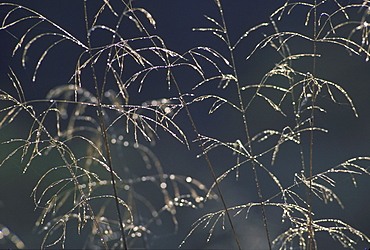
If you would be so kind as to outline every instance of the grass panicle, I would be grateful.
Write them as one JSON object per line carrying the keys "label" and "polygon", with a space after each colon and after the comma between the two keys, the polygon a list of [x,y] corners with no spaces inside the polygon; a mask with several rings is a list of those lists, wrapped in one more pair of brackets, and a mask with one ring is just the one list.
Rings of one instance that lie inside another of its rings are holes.
{"label": "grass panicle", "polygon": [[[200,208],[210,209],[194,223],[178,246],[185,248],[192,237],[206,229],[205,242],[212,242],[219,229],[230,233],[234,248],[243,249],[246,236],[241,228],[248,226],[252,217],[261,223],[264,234],[262,249],[319,249],[323,235],[336,241],[340,246],[354,249],[359,240],[370,244],[369,236],[341,218],[323,217],[318,207],[334,205],[346,209],[340,190],[344,176],[357,188],[358,176],[369,176],[369,156],[354,156],[333,167],[320,162],[317,156],[318,144],[332,130],[322,120],[334,107],[350,110],[356,118],[360,113],[344,83],[333,80],[325,74],[329,66],[322,62],[331,47],[363,57],[365,62],[370,58],[369,34],[367,21],[370,8],[368,1],[287,1],[262,22],[249,28],[235,38],[232,15],[225,6],[227,1],[209,1],[217,11],[214,15],[204,15],[208,26],[193,28],[194,33],[210,37],[209,43],[178,51],[167,47],[167,41],[157,31],[159,23],[149,10],[134,1],[102,1],[98,3],[83,1],[82,19],[83,33],[76,34],[36,10],[14,3],[0,3],[1,15],[0,29],[17,40],[12,55],[30,75],[31,84],[38,84],[56,50],[68,45],[74,57],[73,68],[62,84],[50,85],[44,98],[29,98],[22,71],[10,64],[7,70],[12,89],[0,89],[0,129],[9,129],[7,125],[21,123],[24,132],[1,141],[6,154],[1,160],[0,167],[15,162],[23,168],[23,175],[34,171],[38,176],[30,193],[39,216],[35,223],[38,233],[42,235],[41,248],[57,247],[68,248],[73,234],[77,232],[84,248],[126,249],[135,248],[154,248],[163,227],[172,234],[183,231],[180,213]],[[181,144],[185,153],[193,153],[194,158],[204,158],[209,174],[191,175],[191,161],[178,174],[172,166],[185,164],[180,156],[172,156],[177,152],[163,153],[167,145]],[[265,71],[257,79],[245,73],[245,65],[264,59],[261,53],[270,53],[273,63],[266,59]],[[0,245],[5,241],[24,249],[26,243],[0,223]],[[252,195],[230,197],[229,183],[239,185],[246,178]],[[211,200],[220,200],[219,206],[206,207]],[[218,131],[203,126],[209,119]],[[226,125],[229,136],[220,132]],[[211,119],[223,117],[220,124]],[[209,114],[200,116],[204,107]],[[190,83],[185,74],[193,74]],[[227,160],[219,162],[219,154]],[[151,90],[154,97],[146,98]],[[244,215],[245,220],[236,219]]]}

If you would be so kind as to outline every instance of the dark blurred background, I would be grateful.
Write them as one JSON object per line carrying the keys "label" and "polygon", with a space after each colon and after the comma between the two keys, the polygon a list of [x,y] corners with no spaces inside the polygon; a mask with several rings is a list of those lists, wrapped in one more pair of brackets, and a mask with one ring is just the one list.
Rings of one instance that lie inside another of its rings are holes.
{"label": "dark blurred background", "polygon": [[[356,105],[359,117],[355,117],[350,107],[339,91],[335,92],[341,104],[332,103],[328,95],[321,94],[318,101],[327,111],[326,115],[319,114],[316,119],[317,125],[329,130],[328,134],[317,132],[314,144],[314,173],[320,172],[335,166],[353,157],[370,155],[369,141],[370,103],[369,65],[363,56],[351,56],[344,49],[334,45],[320,45],[317,52],[325,54],[317,61],[317,76],[337,83],[345,89]],[[52,49],[39,69],[36,82],[32,82],[33,70],[39,56],[52,39],[47,37],[30,50],[26,70],[21,65],[21,49],[13,58],[11,53],[19,38],[34,21],[28,20],[0,33],[0,89],[16,94],[7,75],[10,65],[21,81],[27,100],[44,98],[49,90],[58,85],[68,83],[74,71],[76,61],[82,49],[70,42],[64,42]],[[156,29],[148,28],[149,32],[161,36],[168,48],[181,54],[194,47],[207,46],[214,48],[227,57],[227,47],[208,32],[193,32],[192,28],[214,26],[204,15],[220,20],[217,8],[213,1],[162,1],[136,0],[133,4],[148,10],[156,21]],[[0,222],[21,238],[28,248],[39,248],[42,238],[34,228],[34,223],[39,215],[39,209],[35,212],[31,192],[43,170],[53,166],[51,160],[38,160],[22,175],[24,163],[20,163],[19,158],[10,158],[0,169]],[[196,158],[200,152],[186,114],[182,111],[175,120],[187,135],[190,143],[190,150],[163,131],[159,131],[160,138],[152,149],[161,162],[165,172],[189,176],[199,180],[209,187],[213,182],[204,158]],[[368,176],[357,176],[357,188],[352,184],[349,175],[338,175],[335,189],[346,209],[342,209],[334,202],[328,204],[315,200],[314,205],[317,218],[339,218],[370,236],[369,195]],[[192,104],[190,110],[201,134],[224,141],[233,142],[238,139],[245,141],[240,115],[224,105],[215,114],[208,114],[212,101]],[[262,22],[268,21],[269,16],[286,1],[261,0],[257,1],[224,1],[223,6],[231,41],[235,42],[248,29]],[[258,51],[247,62],[245,59],[265,34],[273,30],[258,30],[242,42],[235,52],[237,67],[242,86],[259,83],[264,75],[281,59],[276,51],[269,47]],[[82,1],[11,1],[35,10],[59,25],[82,41],[86,40]],[[202,215],[222,208],[220,202],[210,201],[201,209],[178,208],[179,231],[173,235],[173,224],[156,231],[151,247],[172,249],[177,247],[189,231],[193,222]],[[239,205],[258,200],[252,169],[240,168],[240,175],[237,182],[233,173],[221,184],[228,206]],[[259,208],[252,208],[248,220],[242,212],[234,221],[243,249],[267,249]],[[286,126],[294,126],[294,117],[284,118],[263,101],[257,99],[248,114],[251,134],[254,135],[266,129],[282,129]],[[300,173],[299,147],[292,143],[286,143],[281,147],[275,163],[271,169],[285,187],[294,182],[294,175],[289,173]],[[176,96],[175,88],[168,90],[164,72],[155,72],[145,81],[141,93],[137,93],[138,84],[130,87],[130,104],[139,104],[148,100]],[[210,243],[206,242],[209,229],[198,228],[187,241],[183,248],[201,249],[236,248],[228,223],[225,230],[220,229],[222,222],[217,225]],[[234,85],[223,89],[217,88],[218,82],[207,83],[196,90],[191,89],[202,79],[190,69],[174,69],[183,93],[208,94],[219,94],[237,103]],[[229,150],[218,148],[209,154],[216,174],[220,175],[235,164],[235,158]],[[304,26],[306,9],[297,7],[292,14],[283,18],[280,24],[283,29],[310,33],[310,27]],[[25,115],[0,131],[0,141],[27,136],[28,131],[24,128],[26,123],[33,121]],[[281,233],[287,224],[281,223],[281,210],[268,208],[268,216],[272,239]],[[325,233],[317,235],[320,249],[337,249],[342,246]],[[292,53],[312,53],[312,45],[296,38],[290,42]],[[275,192],[276,187],[262,171],[260,175],[262,192],[267,197]],[[82,244],[75,231],[70,230],[66,244],[66,248],[80,248]],[[129,37],[139,34],[132,22],[125,20],[120,33]],[[303,59],[295,64],[303,72],[312,70],[312,59]],[[54,28],[44,23],[32,32],[55,32]],[[3,160],[12,149],[6,145],[1,145],[0,155]],[[88,2],[91,13],[95,12],[103,2]],[[6,6],[0,6],[1,21],[10,8]],[[370,247],[369,243],[359,242],[355,249]],[[108,26],[110,13],[101,16]],[[123,133],[123,128],[116,127],[116,134]],[[92,84],[85,84],[86,88],[93,92]],[[115,83],[110,83],[106,88],[115,88]],[[129,72],[132,65],[124,65]],[[365,162],[363,167],[368,168],[369,164]],[[308,142],[307,137],[303,136],[304,142]],[[343,5],[349,1],[340,1]]]}

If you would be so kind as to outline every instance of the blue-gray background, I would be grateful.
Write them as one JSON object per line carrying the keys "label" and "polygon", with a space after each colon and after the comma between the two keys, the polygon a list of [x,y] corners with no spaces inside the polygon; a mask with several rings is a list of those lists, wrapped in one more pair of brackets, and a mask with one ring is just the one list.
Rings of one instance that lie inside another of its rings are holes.
{"label": "blue-gray background", "polygon": [[[353,157],[370,155],[369,148],[369,117],[370,105],[369,96],[370,90],[368,65],[362,57],[349,56],[344,49],[333,46],[321,46],[318,53],[325,52],[324,56],[318,60],[317,72],[320,77],[331,80],[341,85],[353,99],[359,114],[359,118],[355,118],[348,105],[340,105],[329,102],[327,96],[321,96],[323,104],[328,112],[317,119],[318,125],[330,130],[328,134],[318,133],[315,141],[314,162],[314,172],[322,171]],[[207,27],[213,24],[204,18],[204,15],[218,18],[217,9],[213,1],[145,1],[137,0],[134,4],[147,9],[157,21],[157,30],[149,30],[161,36],[169,49],[182,53],[195,46],[210,46],[225,54],[225,46],[208,33],[192,32],[193,27]],[[38,169],[40,161],[24,174],[21,173],[24,163],[20,163],[18,159],[12,159],[0,168],[0,223],[7,226],[23,240],[29,248],[36,248],[40,245],[41,237],[33,229],[39,210],[34,211],[34,205],[31,196],[31,191],[40,175]],[[70,44],[63,44],[52,50],[40,69],[36,83],[31,82],[32,67],[25,70],[20,67],[20,52],[12,59],[11,52],[17,41],[8,33],[1,31],[0,36],[1,49],[0,66],[1,80],[0,89],[11,90],[12,86],[6,75],[9,63],[21,79],[27,100],[44,98],[48,90],[58,85],[67,83],[75,67],[75,60],[81,51]],[[358,177],[358,187],[354,188],[349,177],[339,176],[336,190],[340,196],[346,208],[343,210],[336,204],[315,203],[318,217],[337,217],[369,235],[369,187],[367,176]],[[161,132],[161,139],[153,149],[160,160],[166,172],[191,176],[202,181],[209,187],[212,183],[212,179],[204,159],[195,157],[200,152],[196,143],[192,143],[190,152],[183,145]],[[269,15],[285,1],[260,0],[262,1],[224,1],[224,11],[232,41],[237,41],[238,37],[251,27],[268,20]],[[227,141],[244,140],[240,118],[224,106],[213,115],[206,114],[212,102],[190,106],[200,133]],[[16,1],[33,9],[50,19],[80,39],[85,39],[82,1]],[[261,50],[247,62],[245,59],[257,42],[263,38],[263,31],[257,31],[247,40],[242,43],[237,53],[237,63],[242,85],[258,83],[266,72],[272,68],[280,59],[277,53],[271,49]],[[191,223],[204,214],[221,208],[219,203],[211,202],[203,209],[193,210],[186,208],[178,210],[180,229],[176,234],[172,234],[173,228],[169,227],[155,233],[158,238],[152,242],[152,248],[176,248],[190,229]],[[234,219],[239,237],[245,249],[267,249],[259,208],[253,208],[247,221],[243,213]],[[241,169],[239,181],[232,176],[221,186],[225,193],[227,203],[231,206],[258,200],[256,193],[252,171]],[[300,171],[297,147],[289,143],[281,151],[272,170],[286,186],[294,181],[292,173]],[[205,243],[209,229],[197,229],[184,248],[236,248],[228,225],[223,232],[218,226],[210,243]],[[293,126],[274,112],[270,112],[271,108],[263,102],[258,102],[255,107],[249,114],[252,134],[271,127],[280,129],[287,125]],[[147,100],[173,96],[176,92],[168,92],[164,78],[158,78],[154,76],[146,81],[141,94],[134,94],[136,86],[131,89],[131,103],[139,104]],[[232,167],[235,161],[230,151],[218,149],[210,155],[217,175]],[[199,81],[199,77],[190,71],[177,72],[177,77],[184,93],[192,93],[191,88]],[[305,9],[297,9],[289,20],[283,23],[284,28],[299,31],[310,30],[303,26]],[[25,135],[23,120],[0,130],[0,136],[2,140]],[[198,93],[211,93],[220,94],[235,101],[234,89],[230,86],[222,92],[217,87],[218,82],[214,82],[200,88]],[[272,237],[282,232],[284,225],[280,222],[281,211],[268,210]],[[339,244],[326,235],[317,235],[323,249],[341,248]],[[195,139],[189,123],[184,115],[180,114],[177,121],[189,137],[189,141]],[[297,39],[297,43],[291,43],[293,52],[312,52],[311,45],[303,43]],[[25,22],[10,30],[12,34],[19,37],[29,25]],[[67,237],[67,248],[79,248],[82,244],[77,238]],[[309,72],[312,66],[309,61],[302,60],[301,68]],[[269,186],[262,185],[262,192],[269,195]],[[4,149],[0,153],[3,159],[9,151],[3,144]],[[52,31],[51,27],[41,26],[40,32]],[[2,18],[8,9],[1,7],[0,14]],[[358,248],[370,247],[367,243],[359,243]],[[135,27],[127,25],[128,32]],[[78,233],[71,230],[70,235]]]}

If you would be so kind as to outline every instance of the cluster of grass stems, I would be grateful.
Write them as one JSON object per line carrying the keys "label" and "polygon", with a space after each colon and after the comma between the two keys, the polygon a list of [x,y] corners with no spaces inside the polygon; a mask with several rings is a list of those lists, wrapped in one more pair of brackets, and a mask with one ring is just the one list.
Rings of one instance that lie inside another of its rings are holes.
{"label": "cluster of grass stems", "polygon": [[[19,76],[10,66],[8,74],[15,90],[11,92],[0,89],[1,112],[0,128],[4,127],[26,114],[33,121],[27,126],[28,136],[4,141],[5,147],[13,146],[0,165],[16,157],[20,158],[24,173],[39,166],[33,162],[39,158],[53,157],[32,191],[34,203],[40,216],[36,223],[43,233],[41,249],[55,246],[68,248],[69,225],[76,225],[78,233],[87,232],[85,247],[116,248],[150,247],[150,237],[164,219],[171,220],[176,232],[180,226],[177,216],[182,207],[201,208],[209,199],[218,199],[223,207],[218,211],[210,211],[197,220],[179,245],[186,248],[187,240],[201,228],[208,229],[208,241],[212,241],[212,235],[218,224],[231,230],[236,248],[243,249],[242,234],[235,226],[235,220],[243,212],[247,217],[252,209],[259,209],[265,233],[266,246],[270,249],[283,249],[298,247],[302,249],[319,249],[316,237],[320,232],[326,234],[345,247],[353,248],[358,239],[370,242],[365,234],[338,218],[316,218],[313,203],[318,200],[324,203],[335,202],[344,207],[339,197],[334,191],[336,175],[348,175],[356,186],[356,175],[369,175],[366,165],[370,157],[358,156],[322,171],[315,168],[314,159],[315,137],[329,131],[314,119],[326,111],[319,98],[324,94],[334,103],[341,99],[358,115],[354,102],[342,86],[318,74],[319,58],[318,47],[324,44],[340,47],[352,54],[364,56],[366,61],[370,58],[367,17],[370,9],[368,1],[344,4],[337,0],[297,2],[287,1],[267,18],[266,22],[247,29],[236,42],[231,40],[227,24],[228,13],[224,13],[223,4],[230,4],[220,0],[208,1],[218,9],[218,16],[205,16],[211,27],[194,28],[194,32],[205,32],[223,42],[227,49],[223,50],[210,46],[198,46],[179,53],[166,47],[166,42],[155,32],[156,20],[145,7],[137,7],[141,2],[104,0],[96,13],[92,13],[88,1],[83,1],[85,36],[81,39],[35,10],[13,3],[1,3],[2,17],[0,29],[17,38],[13,55],[20,54],[23,67],[32,68],[32,80],[36,83],[46,57],[63,42],[79,48],[80,53],[68,83],[53,87],[44,99],[28,100]],[[170,167],[163,167],[153,150],[160,135],[164,131],[184,145],[184,151],[197,146],[209,172],[208,176],[186,176],[167,172]],[[264,34],[263,38],[243,56],[247,60],[258,60],[255,54],[262,49],[272,48],[280,57],[273,68],[263,75],[258,83],[248,84],[241,80],[235,52],[254,33]],[[199,130],[199,123],[192,112],[191,105],[210,105],[209,113],[215,117],[221,108],[237,113],[242,134],[235,140],[225,141]],[[240,200],[238,205],[230,206],[221,184],[235,174],[238,180],[244,177],[238,172],[245,169],[253,175],[257,200]],[[299,161],[295,162],[297,171],[290,173],[292,182],[288,184],[282,183],[275,172],[274,165],[284,144],[295,145]],[[170,92],[164,93],[162,98],[137,104],[132,103],[130,97],[135,91],[153,87],[145,82],[155,72],[165,72],[161,84],[167,85]],[[256,134],[251,126],[259,121],[251,113],[261,101],[288,123],[279,129],[262,128]],[[222,147],[232,153],[235,159],[220,175],[212,162],[212,151]],[[280,23],[296,11],[304,16],[306,33],[280,28]],[[194,70],[200,80],[194,79],[192,93],[184,92],[181,79],[177,75],[178,69]],[[269,210],[278,210],[285,228],[281,233],[272,232],[269,223]],[[214,86],[223,91],[231,89],[237,98],[213,94],[196,94]],[[1,236],[11,238],[16,247],[23,248],[25,244],[17,237],[10,237],[1,225]],[[293,53],[291,47],[300,42],[307,44],[309,52]],[[133,24],[140,35],[127,34],[121,26],[127,23]],[[191,128],[185,128],[175,120],[179,115],[186,116]],[[32,53],[32,49],[45,41],[49,44],[40,54]],[[19,24],[28,25],[20,37],[12,34]],[[295,68],[302,61],[309,62],[310,67],[304,71]],[[38,26],[47,26],[50,32],[38,32]],[[261,181],[261,175],[268,176],[269,182]],[[30,66],[28,58],[37,58]],[[207,188],[205,183],[210,181],[214,184]],[[110,25],[105,23],[108,15]]]}

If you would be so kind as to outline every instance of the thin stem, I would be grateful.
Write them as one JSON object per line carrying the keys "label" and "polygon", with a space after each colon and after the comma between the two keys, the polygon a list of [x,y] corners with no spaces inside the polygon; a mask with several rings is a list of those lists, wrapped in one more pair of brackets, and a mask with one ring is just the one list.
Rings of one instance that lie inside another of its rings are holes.
{"label": "thin stem", "polygon": [[[119,221],[122,238],[123,248],[127,250],[128,249],[127,242],[124,232],[123,222],[120,210],[120,206],[118,198],[118,194],[116,186],[116,181],[114,175],[110,150],[108,138],[106,131],[106,127],[105,123],[103,110],[102,105],[102,94],[104,91],[103,87],[100,93],[94,65],[93,63],[91,66],[94,83],[96,94],[98,101],[98,115],[100,123],[100,127],[103,139],[106,154],[107,162],[109,169],[115,200],[117,215]],[[86,0],[84,0],[84,9],[85,21],[86,31],[89,31],[87,8]],[[89,35],[87,35],[88,44],[90,57],[92,57],[91,48],[91,43]]]}
{"label": "thin stem", "polygon": [[[233,50],[231,44],[227,29],[226,23],[221,4],[222,3],[218,0],[215,2],[218,4],[219,10],[221,16],[223,28],[224,29],[225,39],[229,49],[231,62],[235,79],[240,108],[242,111],[242,116],[243,122],[248,144],[249,152],[252,157],[253,155],[252,146],[248,123],[247,121],[246,112],[239,82],[238,78],[239,79],[236,67]],[[256,186],[260,202],[261,202],[261,212],[267,239],[270,250],[272,249],[270,234],[269,232],[267,218],[265,210],[261,188],[259,182],[255,161],[252,158],[252,167],[254,174]]]}
{"label": "thin stem", "polygon": [[313,155],[314,133],[314,121],[315,113],[314,115],[315,108],[314,110],[316,95],[316,85],[315,81],[316,69],[316,65],[317,43],[317,0],[314,0],[314,9],[313,32],[313,51],[314,57],[313,57],[312,80],[312,105],[310,121],[310,126],[311,128],[310,133],[309,156],[309,175],[308,173],[309,181],[308,200],[308,204],[309,214],[308,212],[309,220],[308,224],[309,236],[309,244],[308,246],[310,250],[314,249],[314,233],[312,223],[312,187],[313,165]]}
{"label": "thin stem", "polygon": [[171,71],[171,78],[172,78],[175,85],[180,98],[179,98],[181,103],[185,109],[188,117],[191,123],[193,129],[195,133],[201,149],[202,153],[204,156],[214,181],[217,190],[224,208],[225,213],[230,224],[232,232],[239,250],[241,250],[241,246],[238,238],[236,232],[235,228],[232,222],[231,216],[230,215],[224,198],[215,173],[208,155],[205,149],[205,146],[201,139],[201,136],[196,126],[192,116],[184,99],[180,88],[174,76]]}

